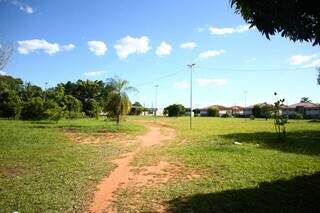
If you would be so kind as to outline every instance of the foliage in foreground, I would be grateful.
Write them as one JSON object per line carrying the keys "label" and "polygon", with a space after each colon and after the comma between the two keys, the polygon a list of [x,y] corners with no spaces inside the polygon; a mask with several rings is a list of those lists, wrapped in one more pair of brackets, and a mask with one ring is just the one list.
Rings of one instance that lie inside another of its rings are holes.
{"label": "foliage in foreground", "polygon": [[250,1],[242,0],[231,0],[231,7],[235,8],[236,13],[239,13],[244,18],[246,22],[255,27],[269,39],[270,36],[280,32],[282,37],[287,37],[294,41],[302,41],[313,42],[313,45],[320,45],[320,7],[316,6],[316,2],[289,0],[284,1],[272,0],[267,1],[261,0]]}

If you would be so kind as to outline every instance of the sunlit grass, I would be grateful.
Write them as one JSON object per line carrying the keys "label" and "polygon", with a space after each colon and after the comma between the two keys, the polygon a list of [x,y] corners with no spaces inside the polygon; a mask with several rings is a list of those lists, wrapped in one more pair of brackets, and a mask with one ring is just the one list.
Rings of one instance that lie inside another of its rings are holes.
{"label": "sunlit grass", "polygon": [[[158,122],[163,122],[170,125],[177,130],[177,139],[165,146],[142,153],[136,161],[136,165],[144,165],[157,159],[169,159],[173,162],[181,164],[201,174],[200,178],[175,182],[169,182],[163,185],[145,188],[139,194],[139,199],[128,197],[123,193],[119,194],[120,204],[122,198],[128,199],[135,203],[137,209],[142,208],[146,211],[154,210],[154,200],[162,204],[174,212],[263,212],[273,210],[283,212],[294,212],[303,205],[306,210],[315,210],[320,208],[319,204],[315,205],[312,200],[320,201],[319,195],[314,196],[313,190],[320,190],[319,182],[320,160],[320,122],[289,120],[287,139],[279,140],[274,130],[273,121],[260,119],[252,120],[225,118],[193,118],[193,130],[189,130],[189,117],[180,118],[158,118]],[[130,209],[127,205],[122,206],[118,205],[120,209],[126,210]],[[300,195],[301,203],[296,203],[296,197]],[[265,186],[262,190],[258,190],[261,185]],[[299,189],[299,184],[306,189]],[[233,142],[241,143],[237,145]],[[270,184],[261,184],[265,182]],[[271,208],[273,203],[275,207]]]}
{"label": "sunlit grass", "polygon": [[78,120],[63,120],[58,122],[44,121],[31,122],[25,121],[0,120],[0,212],[74,212],[82,212],[85,206],[93,192],[97,183],[103,176],[111,171],[116,166],[109,161],[117,157],[127,149],[117,142],[107,141],[103,143],[94,145],[86,144],[76,144],[66,139],[62,130],[70,130],[90,133],[99,132],[112,132],[119,131],[134,134],[144,129],[142,127],[131,123],[124,123],[118,128],[113,122],[101,120],[89,119],[82,119]]}

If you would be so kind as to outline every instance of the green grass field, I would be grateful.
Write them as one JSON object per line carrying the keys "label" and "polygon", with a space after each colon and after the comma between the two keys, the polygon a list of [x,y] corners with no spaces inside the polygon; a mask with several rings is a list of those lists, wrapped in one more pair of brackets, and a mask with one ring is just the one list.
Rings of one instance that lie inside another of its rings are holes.
{"label": "green grass field", "polygon": [[[201,177],[193,179],[173,179],[166,183],[148,187],[133,186],[119,191],[118,195],[117,207],[120,212],[155,211],[160,204],[167,208],[169,212],[320,212],[320,122],[304,121],[290,121],[288,125],[288,134],[285,140],[279,141],[274,132],[272,121],[223,118],[194,118],[193,131],[189,130],[188,117],[179,118],[158,118],[157,122],[176,128],[177,138],[161,146],[152,147],[138,154],[132,164],[138,167],[157,164],[161,159],[181,166],[181,171],[193,171]],[[99,132],[125,132],[132,135],[143,132],[144,128],[134,122],[144,120],[151,120],[154,118],[131,117],[118,128],[113,122],[91,119],[63,120],[56,123],[47,121],[31,122],[0,120],[0,212],[82,212],[97,183],[105,173],[110,173],[115,166],[108,162],[129,149],[116,142],[108,142],[97,144],[74,144],[64,136],[64,131],[81,132],[87,134]],[[234,145],[237,141],[242,145]]]}
{"label": "green grass field", "polygon": [[[274,131],[273,121],[259,120],[251,120],[223,118],[194,118],[192,131],[189,130],[188,118],[159,118],[158,121],[168,124],[177,129],[178,136],[176,140],[160,148],[152,149],[141,154],[135,162],[136,165],[145,165],[163,159],[183,165],[201,175],[201,177],[193,180],[173,181],[155,187],[145,188],[133,188],[124,190],[118,194],[119,202],[118,208],[124,211],[133,211],[133,209],[141,209],[145,211],[151,211],[157,208],[154,204],[158,202],[167,207],[170,212],[318,212],[320,208],[320,198],[319,194],[320,186],[320,123],[309,121],[291,121],[288,125],[288,135],[284,141],[279,141]],[[234,142],[239,142],[243,145],[235,145]]]}
{"label": "green grass field", "polygon": [[122,153],[128,149],[115,142],[109,141],[97,145],[85,144],[76,144],[68,140],[63,133],[64,131],[85,132],[89,134],[99,132],[125,132],[129,134],[135,134],[142,131],[143,127],[129,123],[123,124],[118,128],[113,122],[93,119],[82,119],[78,120],[63,120],[58,122],[38,121],[37,122],[0,120],[0,212],[11,212],[15,211],[24,212],[79,212],[83,211],[85,205],[92,194],[96,184],[103,176],[114,168],[114,165],[107,162]]}

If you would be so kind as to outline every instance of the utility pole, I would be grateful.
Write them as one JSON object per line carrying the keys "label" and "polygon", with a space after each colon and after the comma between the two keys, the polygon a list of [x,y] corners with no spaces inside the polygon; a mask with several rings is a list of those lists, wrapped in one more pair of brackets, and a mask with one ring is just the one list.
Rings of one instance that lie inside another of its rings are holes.
{"label": "utility pole", "polygon": [[193,112],[192,103],[192,75],[194,68],[196,64],[194,63],[192,64],[187,65],[190,69],[190,129],[192,129],[192,110]]}
{"label": "utility pole", "polygon": [[155,112],[154,114],[155,118],[155,122],[157,118],[157,102],[158,96],[157,98],[158,94],[158,89],[159,85],[154,85],[155,89],[155,107],[154,112]]}
{"label": "utility pole", "polygon": [[48,82],[45,82],[44,95],[44,103],[46,100],[46,95],[47,91],[45,90],[47,90],[47,86]]}
{"label": "utility pole", "polygon": [[246,104],[247,100],[246,101],[247,97],[247,92],[245,89],[244,94],[244,103],[245,101],[244,106],[243,114],[244,113],[245,121],[247,121],[246,114],[244,112],[245,112],[246,107],[247,103]]}

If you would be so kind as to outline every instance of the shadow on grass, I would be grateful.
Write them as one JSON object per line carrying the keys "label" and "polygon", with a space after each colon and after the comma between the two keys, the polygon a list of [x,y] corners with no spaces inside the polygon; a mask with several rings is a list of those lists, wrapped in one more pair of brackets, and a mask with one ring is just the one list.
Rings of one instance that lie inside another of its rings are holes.
{"label": "shadow on grass", "polygon": [[302,154],[316,155],[320,155],[320,130],[318,131],[304,131],[288,132],[286,138],[280,140],[275,133],[271,132],[266,132],[244,133],[236,133],[224,135],[220,135],[220,137],[231,139],[235,141],[243,143],[247,143],[260,144],[262,148],[276,149],[280,151],[287,152]]}
{"label": "shadow on grass", "polygon": [[320,119],[312,119],[314,120],[310,120],[307,122],[314,123],[320,123]]}
{"label": "shadow on grass", "polygon": [[168,202],[168,212],[176,213],[189,212],[201,212],[205,213],[220,212],[302,212],[320,212],[320,173],[306,176],[299,176],[289,180],[280,180],[272,182],[264,182],[259,184],[259,187],[246,189],[233,190],[214,193],[202,194],[198,194],[188,197],[175,199]]}

